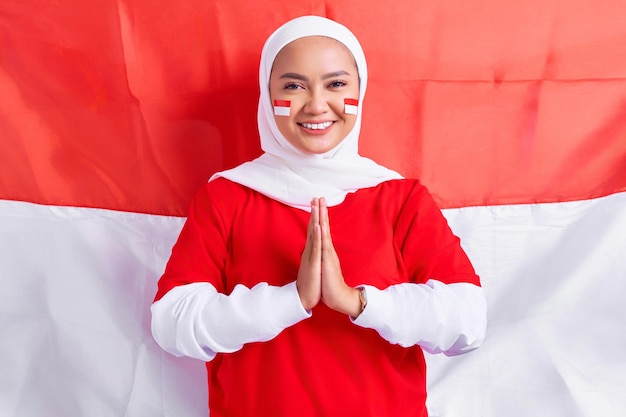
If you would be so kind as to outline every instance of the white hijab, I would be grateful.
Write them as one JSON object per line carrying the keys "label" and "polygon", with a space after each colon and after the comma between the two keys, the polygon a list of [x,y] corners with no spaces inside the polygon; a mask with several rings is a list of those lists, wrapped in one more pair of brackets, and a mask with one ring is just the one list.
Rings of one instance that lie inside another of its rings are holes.
{"label": "white hijab", "polygon": [[[363,188],[373,187],[387,180],[403,178],[400,174],[382,166],[367,158],[361,157],[358,153],[358,140],[361,122],[362,105],[367,83],[367,69],[364,53],[356,37],[344,26],[326,18],[315,16],[304,16],[292,20],[279,27],[267,40],[262,51],[259,74],[260,90],[260,98],[258,108],[258,125],[263,155],[256,159],[229,170],[216,173],[209,180],[223,177],[257,191],[275,200],[299,209],[310,211],[310,202],[313,197],[325,197],[328,206],[335,206],[343,202],[347,194]],[[279,131],[274,118],[274,113],[269,91],[269,81],[274,60],[281,49],[293,40],[308,36],[322,36],[336,39],[347,47],[355,58],[360,80],[360,89],[357,119],[354,128],[336,147],[326,153],[318,155],[304,153],[289,143]]]}

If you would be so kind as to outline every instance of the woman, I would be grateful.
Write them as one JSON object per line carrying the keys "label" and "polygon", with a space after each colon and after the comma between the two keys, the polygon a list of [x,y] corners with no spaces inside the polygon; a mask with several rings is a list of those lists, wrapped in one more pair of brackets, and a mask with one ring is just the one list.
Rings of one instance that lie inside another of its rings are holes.
{"label": "woman", "polygon": [[347,28],[323,17],[305,16],[286,23],[268,38],[262,52],[260,71],[259,131],[264,154],[258,159],[213,176],[193,200],[187,220],[164,273],[152,308],[154,337],[163,348],[174,355],[195,357],[207,362],[210,416],[427,416],[424,351],[457,355],[477,348],[485,337],[486,309],[480,283],[468,259],[426,189],[416,180],[403,179],[399,174],[358,155],[361,108],[368,78],[364,54],[356,38]]}

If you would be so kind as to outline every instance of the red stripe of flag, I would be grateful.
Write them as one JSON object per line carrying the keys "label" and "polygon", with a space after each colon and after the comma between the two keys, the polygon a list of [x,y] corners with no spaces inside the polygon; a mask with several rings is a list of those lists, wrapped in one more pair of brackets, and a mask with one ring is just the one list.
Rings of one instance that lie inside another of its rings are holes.
{"label": "red stripe of flag", "polygon": [[[5,2],[5,14],[23,17],[6,21],[0,49],[14,52],[0,56],[0,198],[58,205],[73,205],[184,216],[193,193],[214,173],[258,156],[261,152],[254,117],[258,103],[258,88],[239,88],[231,74],[257,74],[258,62],[250,57],[250,49],[261,50],[265,36],[288,16],[312,12],[302,3],[280,13],[270,12],[242,20],[240,9],[225,1],[211,1],[198,11],[156,0],[160,14],[181,16],[170,20],[153,19],[155,2],[144,0],[133,2],[132,13],[108,1],[94,5],[71,0],[64,7],[55,7],[41,1],[35,6]],[[389,89],[385,77],[370,77],[359,146],[362,154],[409,177],[421,178],[442,207],[564,201],[607,195],[626,189],[624,155],[626,132],[626,84],[620,74],[626,74],[626,62],[619,40],[625,38],[623,19],[609,10],[619,10],[623,0],[606,0],[602,9],[577,0],[581,9],[562,8],[556,0],[549,0],[546,7],[560,19],[536,19],[532,42],[518,42],[527,36],[525,24],[510,24],[510,16],[524,10],[530,20],[539,15],[531,6],[499,7],[467,16],[473,23],[454,36],[441,28],[455,25],[455,14],[444,11],[440,19],[425,20],[428,27],[407,25],[408,32],[393,31],[396,20],[411,21],[432,12],[420,2],[405,1],[402,17],[389,9],[385,19],[378,18],[381,11],[364,9],[352,14],[337,6],[336,15],[359,36],[374,74],[395,73],[402,89]],[[585,21],[585,31],[575,31],[560,22]],[[494,85],[494,53],[499,74],[508,74]],[[452,37],[424,39],[422,31]],[[547,50],[554,65],[544,73]],[[182,32],[176,23],[184,21],[189,27]],[[213,3],[219,4],[220,14],[212,13]],[[242,23],[246,28],[246,37],[239,36]],[[447,62],[464,63],[453,69]]]}

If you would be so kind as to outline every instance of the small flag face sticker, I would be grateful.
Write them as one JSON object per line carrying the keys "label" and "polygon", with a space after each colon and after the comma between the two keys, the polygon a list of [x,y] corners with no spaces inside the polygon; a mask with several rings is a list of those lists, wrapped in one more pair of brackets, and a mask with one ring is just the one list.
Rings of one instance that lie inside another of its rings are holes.
{"label": "small flag face sticker", "polygon": [[358,100],[356,99],[351,99],[347,98],[343,100],[345,105],[344,110],[345,115],[346,114],[357,115],[358,111]]}
{"label": "small flag face sticker", "polygon": [[278,116],[289,116],[290,114],[290,101],[288,100],[275,100],[273,101],[274,107],[274,114]]}

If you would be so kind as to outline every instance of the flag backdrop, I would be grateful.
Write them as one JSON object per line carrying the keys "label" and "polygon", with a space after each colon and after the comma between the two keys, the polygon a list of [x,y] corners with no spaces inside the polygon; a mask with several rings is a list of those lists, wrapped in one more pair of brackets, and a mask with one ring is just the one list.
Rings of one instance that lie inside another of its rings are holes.
{"label": "flag backdrop", "polygon": [[401,0],[392,2],[335,0],[200,1],[130,0],[86,1],[0,0],[0,335],[0,416],[45,416],[206,416],[204,363],[174,357],[161,351],[151,338],[149,309],[158,279],[182,224],[191,195],[211,174],[257,156],[260,152],[256,131],[257,67],[262,42],[279,23],[303,13],[327,16],[347,24],[362,41],[370,66],[369,90],[365,99],[361,153],[410,177],[418,177],[429,187],[481,276],[489,304],[489,329],[482,349],[461,357],[428,356],[429,406],[432,417],[622,416],[626,409],[626,91],[626,0],[536,0],[512,2],[487,0]]}

